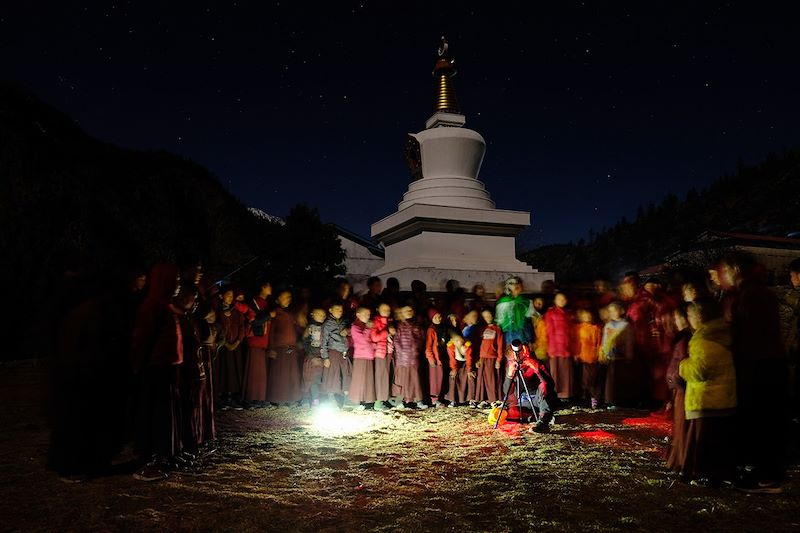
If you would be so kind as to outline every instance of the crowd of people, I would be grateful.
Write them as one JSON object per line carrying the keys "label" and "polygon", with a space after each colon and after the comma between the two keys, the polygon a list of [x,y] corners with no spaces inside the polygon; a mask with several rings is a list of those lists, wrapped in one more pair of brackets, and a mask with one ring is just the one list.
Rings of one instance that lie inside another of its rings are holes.
{"label": "crowd of people", "polygon": [[605,410],[632,407],[671,411],[675,419],[667,463],[684,481],[715,486],[730,480],[745,490],[777,493],[784,476],[791,386],[787,361],[796,357],[800,261],[791,265],[794,288],[781,302],[764,284],[760,266],[750,256],[734,253],[709,269],[704,276],[675,288],[630,271],[613,291],[607,282],[597,281],[591,294],[551,290],[527,298],[520,278],[510,277],[494,299],[478,284],[469,294],[452,279],[444,294],[430,296],[422,282],[414,281],[409,292],[401,292],[397,279],[369,278],[366,293],[355,297],[347,280],[339,279],[331,294],[313,294],[260,280],[250,292],[240,286],[208,283],[199,261],[156,264],[149,273],[131,272],[125,284],[85,301],[65,314],[60,328],[53,375],[54,427],[49,464],[65,479],[78,481],[107,471],[125,444],[132,441],[142,462],[134,477],[143,480],[165,479],[169,470],[190,464],[215,438],[216,411],[328,404],[363,409],[493,408],[519,403],[514,376],[519,368],[534,401],[536,422],[531,431],[548,432],[557,403]]}

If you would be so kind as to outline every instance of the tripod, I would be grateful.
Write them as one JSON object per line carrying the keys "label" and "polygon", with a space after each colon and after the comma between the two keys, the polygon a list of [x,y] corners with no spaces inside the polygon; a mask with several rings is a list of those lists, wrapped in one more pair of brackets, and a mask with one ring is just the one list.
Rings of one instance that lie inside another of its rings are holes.
{"label": "tripod", "polygon": [[524,389],[525,394],[532,411],[533,415],[526,420],[530,422],[532,417],[534,422],[539,422],[539,417],[528,388],[522,370],[521,358],[519,353],[521,349],[522,345],[520,341],[515,339],[511,345],[513,355],[516,366],[513,376],[511,376],[508,389],[504,395],[503,401],[500,407],[500,414],[498,415],[493,429],[497,429],[500,421],[503,410],[507,408],[508,400],[512,387],[514,388],[520,418],[516,420],[522,421],[522,390]]}

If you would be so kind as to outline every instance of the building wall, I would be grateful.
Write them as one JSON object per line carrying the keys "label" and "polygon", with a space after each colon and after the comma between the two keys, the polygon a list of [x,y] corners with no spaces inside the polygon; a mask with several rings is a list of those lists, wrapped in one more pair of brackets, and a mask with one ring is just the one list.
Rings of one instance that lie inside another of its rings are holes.
{"label": "building wall", "polygon": [[376,271],[382,267],[384,263],[383,259],[371,253],[368,248],[358,243],[344,237],[339,236],[340,243],[345,254],[345,261],[346,273],[345,277],[352,286],[354,295],[366,291],[366,280]]}
{"label": "building wall", "polygon": [[784,284],[788,283],[788,276],[787,269],[790,262],[800,256],[800,249],[789,249],[754,246],[721,246],[717,248],[711,248],[707,250],[681,253],[671,259],[670,263],[680,263],[684,262],[695,265],[701,269],[710,266],[713,261],[725,254],[735,250],[742,251],[752,254],[767,269],[768,283],[772,285]]}
{"label": "building wall", "polygon": [[766,268],[768,276],[768,280],[770,284],[784,284],[788,283],[788,276],[787,272],[788,264],[793,260],[800,257],[800,250],[792,249],[782,249],[759,247],[743,247],[738,248],[754,255]]}
{"label": "building wall", "polygon": [[465,269],[534,272],[531,268],[515,258],[515,237],[484,235],[473,235],[424,231],[419,234],[386,247],[386,261],[382,271],[411,268]]}

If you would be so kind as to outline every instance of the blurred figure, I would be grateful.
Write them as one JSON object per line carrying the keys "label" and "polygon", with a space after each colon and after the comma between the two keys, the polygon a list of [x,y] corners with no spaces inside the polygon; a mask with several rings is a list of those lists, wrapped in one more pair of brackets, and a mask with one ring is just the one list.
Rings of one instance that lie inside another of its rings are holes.
{"label": "blurred figure", "polygon": [[592,314],[589,310],[581,309],[576,312],[577,323],[574,329],[574,339],[575,347],[573,351],[580,367],[581,385],[579,400],[589,399],[591,408],[596,409],[599,403],[601,388],[598,360],[601,338],[601,330],[592,320]]}
{"label": "blurred figure", "polygon": [[671,470],[679,473],[683,471],[683,463],[685,454],[687,426],[684,400],[685,396],[686,382],[679,376],[679,366],[681,361],[688,357],[688,344],[692,334],[692,330],[689,324],[687,314],[687,308],[685,304],[678,307],[673,314],[677,333],[673,339],[673,347],[672,358],[667,373],[667,383],[672,393],[673,425],[667,460],[667,467]]}
{"label": "blurred figure", "polygon": [[455,407],[459,405],[468,404],[472,407],[476,407],[475,398],[475,385],[477,374],[474,368],[473,345],[457,332],[453,331],[447,346],[450,365],[449,390],[446,398],[449,402],[449,407]]}
{"label": "blurred figure", "polygon": [[267,350],[269,346],[269,333],[273,311],[271,307],[272,285],[268,280],[262,280],[258,287],[258,293],[251,298],[246,309],[247,330],[246,339],[247,350],[242,381],[242,401],[251,406],[263,406],[267,400],[268,366]]}
{"label": "blurred figure", "polygon": [[629,306],[627,314],[632,326],[635,337],[635,352],[644,369],[642,393],[643,400],[652,402],[652,407],[663,408],[669,399],[668,387],[666,383],[666,369],[669,363],[671,348],[671,313],[674,306],[671,300],[662,292],[660,280],[653,278],[648,278],[643,286],[635,295]]}
{"label": "blurred figure", "polygon": [[698,288],[695,284],[691,282],[686,282],[681,287],[681,291],[682,301],[689,303],[691,303],[700,298],[700,294]]}
{"label": "blurred figure", "polygon": [[473,310],[466,313],[463,317],[461,332],[464,338],[472,343],[473,346],[479,347],[481,343],[481,326],[479,324],[481,317],[477,311]]}
{"label": "blurred figure", "polygon": [[552,280],[544,280],[541,285],[541,293],[545,295],[546,297],[550,297],[554,295],[556,291],[556,283]]}
{"label": "blurred figure", "polygon": [[330,366],[330,361],[321,357],[322,334],[322,327],[326,317],[326,311],[321,308],[314,308],[311,312],[311,319],[305,329],[303,336],[304,354],[303,377],[302,383],[304,395],[309,397],[310,404],[313,408],[320,404],[320,396],[324,369],[325,365]]}
{"label": "blurred figure", "polygon": [[599,279],[593,282],[594,293],[592,305],[594,312],[601,322],[605,322],[607,320],[607,316],[605,316],[607,306],[614,301],[617,300],[617,296],[611,288],[609,282]]}
{"label": "blurred figure", "polygon": [[432,304],[431,300],[427,293],[427,287],[425,283],[419,280],[413,280],[411,283],[411,299],[413,302],[413,307],[415,312],[415,316],[420,316],[422,317],[426,316],[427,310]]}
{"label": "blurred figure", "polygon": [[791,416],[796,424],[800,415],[800,259],[795,259],[788,265],[790,286],[782,293],[780,310],[782,335],[784,340],[784,347],[787,354],[790,402],[792,411]]}
{"label": "blurred figure", "polygon": [[111,460],[122,448],[126,440],[126,426],[130,421],[128,405],[131,377],[130,362],[125,355],[129,352],[134,304],[142,287],[136,280],[142,276],[138,272],[128,272],[128,277],[112,281],[102,286],[99,294],[85,293],[77,297],[84,302],[71,308],[56,329],[56,343],[50,376],[50,414],[52,429],[47,466],[58,473],[65,482],[78,482],[110,473]]}
{"label": "blurred figure", "polygon": [[376,401],[373,407],[374,410],[381,410],[387,407],[386,403],[391,395],[391,363],[393,355],[393,337],[396,332],[391,314],[391,307],[385,303],[378,305],[378,312],[373,321],[373,326],[370,332],[371,340],[374,346],[374,357]]}
{"label": "blurred figure", "polygon": [[736,374],[730,349],[731,341],[729,326],[723,320],[720,306],[712,300],[699,300],[690,304],[687,311],[688,321],[694,332],[688,346],[688,356],[679,363],[679,375],[686,382],[685,403],[686,419],[688,423],[682,472],[683,476],[698,484],[719,487],[722,481],[733,478],[734,464],[731,442],[735,441],[733,431],[735,426],[733,417],[737,403],[736,386]]}
{"label": "blurred figure", "polygon": [[216,397],[214,391],[214,362],[218,349],[218,341],[221,327],[217,321],[216,312],[209,303],[210,296],[208,296],[195,313],[197,329],[199,334],[202,359],[206,375],[206,379],[200,382],[199,401],[201,408],[201,425],[202,429],[200,441],[200,445],[210,445],[216,437],[215,410]]}
{"label": "blurred figure", "polygon": [[182,292],[174,299],[174,304],[182,313],[177,313],[183,344],[184,361],[180,366],[179,390],[181,405],[180,419],[181,429],[181,441],[182,449],[175,457],[176,463],[181,466],[189,466],[196,458],[203,436],[203,409],[201,396],[203,385],[207,378],[201,344],[200,330],[195,313],[197,306],[197,297],[195,292],[190,291]]}
{"label": "blurred figure", "polygon": [[477,369],[478,375],[476,385],[476,395],[475,400],[480,408],[485,408],[499,399],[500,389],[500,372],[504,356],[504,346],[502,330],[494,322],[494,317],[492,312],[489,308],[485,308],[482,313],[482,317],[485,324],[480,333],[480,348]]}
{"label": "blurred figure", "polygon": [[628,304],[634,300],[640,289],[640,279],[638,273],[634,271],[628,271],[624,276],[618,287],[618,292],[620,300],[623,304]]}
{"label": "blurred figure", "polygon": [[278,292],[276,300],[278,305],[271,325],[268,355],[271,358],[267,391],[267,400],[274,404],[294,404],[302,399],[300,365],[300,353],[298,349],[298,325],[294,313],[290,307],[292,302],[292,294],[289,290],[285,289]]}
{"label": "blurred figure", "polygon": [[[455,315],[461,319],[467,314],[466,301],[466,295],[463,288],[456,286],[452,293],[448,293],[446,300],[446,310],[450,313]],[[455,280],[450,280],[455,282]]]}
{"label": "blurred figure", "polygon": [[398,308],[400,304],[400,288],[399,279],[392,277],[387,278],[384,290],[382,291],[380,301],[387,303],[393,308]]}
{"label": "blurred figure", "polygon": [[[350,324],[355,318],[356,312],[359,306],[359,302],[357,298],[353,297],[351,284],[345,278],[337,278],[335,287],[335,291],[333,299],[325,302],[323,302],[323,309],[327,309],[333,301],[338,301],[343,303],[344,309],[344,316]],[[374,313],[374,310],[369,310],[373,313]]]}
{"label": "blurred figure", "polygon": [[513,340],[518,339],[523,343],[529,345],[534,341],[533,328],[533,322],[534,310],[533,303],[522,294],[524,289],[522,281],[519,277],[514,276],[507,279],[505,285],[505,295],[497,301],[495,313],[495,321],[503,332],[505,348],[507,351]]}
{"label": "blurred figure", "polygon": [[[777,492],[782,490],[781,483],[785,475],[786,447],[788,434],[787,389],[787,359],[782,345],[777,297],[765,287],[762,269],[750,254],[735,253],[725,257],[720,264],[720,287],[730,295],[730,314],[733,358],[738,379],[739,425],[747,425],[758,421],[759,431],[745,431],[737,438],[740,473],[738,488],[751,492]],[[771,399],[769,408],[763,409],[765,399]]]}
{"label": "blurred figure", "polygon": [[159,263],[151,270],[149,287],[147,296],[138,310],[131,348],[133,371],[140,376],[139,405],[137,409],[137,447],[143,457],[150,458],[145,466],[133,476],[138,480],[151,481],[165,478],[174,458],[181,449],[180,434],[180,403],[178,382],[180,369],[184,356],[180,317],[184,312],[172,302],[179,293],[181,277],[177,265],[170,263]]}
{"label": "blurred figure", "polygon": [[554,298],[554,305],[545,313],[544,318],[546,326],[550,374],[555,382],[556,392],[560,400],[567,400],[572,397],[574,389],[574,363],[570,348],[570,335],[572,327],[572,317],[570,312],[566,310],[567,300],[566,295],[562,292],[557,292]]}
{"label": "blurred figure", "polygon": [[449,338],[448,328],[443,322],[442,314],[433,307],[428,311],[430,324],[426,332],[425,351],[425,356],[428,362],[429,392],[432,407],[439,407],[443,406],[439,399],[445,382],[444,370],[443,363],[446,361],[447,345]]}
{"label": "blurred figure", "polygon": [[547,357],[548,349],[546,324],[544,320],[545,306],[543,297],[538,296],[533,299],[533,306],[534,308],[532,318],[535,342],[533,351],[537,359],[544,361]]}
{"label": "blurred figure", "polygon": [[383,287],[381,279],[376,276],[372,276],[367,281],[367,287],[368,289],[366,294],[362,295],[360,302],[360,306],[367,308],[374,314],[381,302],[381,295]]}
{"label": "blurred figure", "polygon": [[241,399],[243,368],[242,344],[246,334],[246,320],[235,300],[236,290],[229,286],[222,290],[222,303],[217,318],[221,326],[221,336],[222,344],[218,351],[214,371],[215,382],[214,387],[220,402],[220,408],[224,410],[233,408],[242,410]]}
{"label": "blurred figure", "polygon": [[604,325],[599,356],[599,362],[605,366],[605,375],[604,398],[607,409],[614,410],[620,405],[630,406],[638,399],[640,387],[640,373],[634,352],[634,334],[628,321],[624,318],[625,310],[623,305],[619,302],[614,302],[608,306],[608,322]]}
{"label": "blurred figure", "polygon": [[424,404],[419,369],[419,354],[423,339],[420,329],[413,321],[415,311],[409,306],[405,306],[397,310],[399,317],[394,338],[395,358],[395,368],[393,386],[393,395],[398,397],[397,405],[392,409],[402,409],[414,402],[418,409],[426,409],[428,405]]}
{"label": "blurred figure", "polygon": [[348,394],[351,402],[357,404],[357,409],[364,409],[367,405],[376,403],[374,363],[374,348],[371,338],[370,310],[360,306],[356,312],[356,319],[350,327],[350,335],[353,347],[353,359],[352,376]]}
{"label": "blurred figure", "polygon": [[348,338],[350,325],[344,317],[344,309],[342,303],[336,302],[329,308],[327,317],[323,325],[322,334],[321,357],[327,361],[323,375],[323,391],[328,395],[330,399],[342,405],[344,401],[344,397],[348,395],[352,374],[352,354],[349,348]]}
{"label": "blurred figure", "polygon": [[469,304],[467,309],[470,311],[474,310],[481,314],[484,309],[489,308],[489,305],[485,298],[485,287],[481,284],[477,284],[472,288],[473,295],[473,299]]}

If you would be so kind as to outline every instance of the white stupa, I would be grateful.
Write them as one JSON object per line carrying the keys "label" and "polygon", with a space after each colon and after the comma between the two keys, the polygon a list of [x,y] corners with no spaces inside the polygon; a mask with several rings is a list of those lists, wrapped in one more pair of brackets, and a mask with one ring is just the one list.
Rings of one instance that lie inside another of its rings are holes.
{"label": "white stupa", "polygon": [[553,273],[538,271],[515,258],[515,238],[530,222],[530,212],[497,209],[483,183],[477,179],[487,144],[480,134],[464,127],[466,120],[459,110],[452,87],[451,79],[456,72],[443,37],[433,73],[437,86],[435,111],[426,124],[426,130],[408,136],[406,155],[413,179],[396,212],[373,224],[371,228],[372,237],[382,243],[385,249],[385,264],[373,274],[384,278],[397,277],[403,289],[408,289],[413,280],[423,280],[430,291],[442,291],[448,279],[454,279],[467,289],[480,282],[490,292],[512,274],[522,278],[527,292],[539,290],[543,281],[554,279]]}

